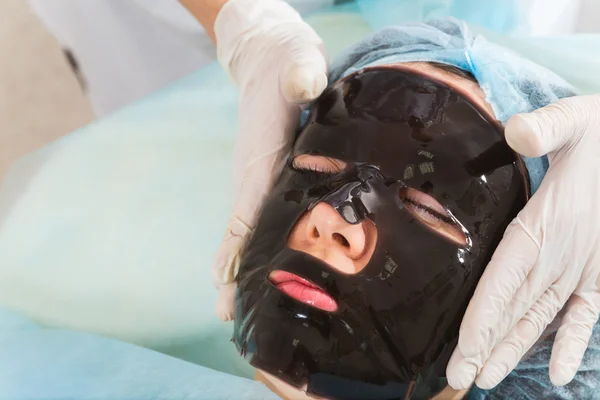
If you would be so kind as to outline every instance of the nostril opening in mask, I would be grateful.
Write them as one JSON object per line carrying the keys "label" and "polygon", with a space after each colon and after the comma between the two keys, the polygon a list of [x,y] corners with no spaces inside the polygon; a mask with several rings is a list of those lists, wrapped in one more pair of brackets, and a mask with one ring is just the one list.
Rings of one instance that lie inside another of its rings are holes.
{"label": "nostril opening in mask", "polygon": [[315,226],[313,229],[313,237],[315,238],[319,238],[320,236],[318,229]]}
{"label": "nostril opening in mask", "polygon": [[332,238],[333,236],[333,240],[339,243],[343,246],[346,247],[350,247],[350,245],[346,238],[342,235],[338,233],[333,233]]}

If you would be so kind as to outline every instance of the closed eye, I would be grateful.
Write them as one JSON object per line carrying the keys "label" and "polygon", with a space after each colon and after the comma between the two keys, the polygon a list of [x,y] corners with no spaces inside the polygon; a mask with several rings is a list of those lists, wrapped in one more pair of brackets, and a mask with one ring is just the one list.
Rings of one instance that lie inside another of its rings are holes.
{"label": "closed eye", "polygon": [[420,191],[410,188],[401,189],[400,195],[400,199],[408,211],[415,216],[418,221],[445,237],[460,245],[467,245],[467,240],[461,226],[455,221],[444,207],[432,197]]}
{"label": "closed eye", "polygon": [[346,163],[343,161],[328,157],[305,154],[302,154],[297,156],[293,159],[291,164],[293,169],[301,171],[310,171],[327,174],[332,174],[340,172],[346,168]]}

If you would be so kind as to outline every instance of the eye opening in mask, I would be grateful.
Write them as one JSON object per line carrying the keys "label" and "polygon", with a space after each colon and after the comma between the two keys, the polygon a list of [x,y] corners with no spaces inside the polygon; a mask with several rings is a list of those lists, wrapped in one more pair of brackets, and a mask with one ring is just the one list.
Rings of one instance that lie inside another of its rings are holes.
{"label": "eye opening in mask", "polygon": [[418,221],[442,236],[461,246],[467,246],[468,242],[462,228],[442,205],[432,197],[418,190],[408,187],[400,188],[399,196],[400,200],[404,206]]}

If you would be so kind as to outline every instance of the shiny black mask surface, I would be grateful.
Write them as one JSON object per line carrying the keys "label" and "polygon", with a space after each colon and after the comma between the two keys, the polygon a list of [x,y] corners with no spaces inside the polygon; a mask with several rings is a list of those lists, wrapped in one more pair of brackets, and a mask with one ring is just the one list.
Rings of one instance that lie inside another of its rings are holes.
{"label": "shiny black mask surface", "polygon": [[[294,146],[292,157],[302,154],[322,155],[346,162],[346,169],[334,175],[301,172],[287,166],[266,203],[254,234],[245,252],[238,277],[234,339],[237,348],[253,365],[297,387],[307,384],[307,392],[333,399],[385,399],[426,398],[443,387],[446,363],[457,340],[459,325],[475,286],[509,222],[527,202],[527,175],[520,159],[506,146],[501,131],[487,120],[462,94],[443,84],[414,73],[388,68],[379,68],[352,75],[333,85],[312,106],[311,113]],[[351,225],[369,218],[376,226],[378,238],[375,250],[366,267],[356,275],[346,275],[316,258],[288,247],[287,239],[298,219],[320,200],[332,205]],[[422,224],[403,204],[398,193],[410,187],[436,198],[465,236],[465,244],[457,244]],[[339,305],[336,312],[327,312],[302,303],[279,291],[267,278],[273,270],[289,271],[323,288]]]}

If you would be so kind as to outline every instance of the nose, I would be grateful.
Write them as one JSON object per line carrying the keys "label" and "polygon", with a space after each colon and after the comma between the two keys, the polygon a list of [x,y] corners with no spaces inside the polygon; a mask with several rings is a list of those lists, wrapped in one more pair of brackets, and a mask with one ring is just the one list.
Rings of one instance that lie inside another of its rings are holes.
{"label": "nose", "polygon": [[326,203],[319,203],[307,214],[300,219],[292,231],[288,240],[288,246],[293,249],[303,251],[316,257],[342,272],[350,274],[359,272],[369,261],[374,249],[377,235],[376,228],[369,220],[356,224],[348,224],[333,207]]}

